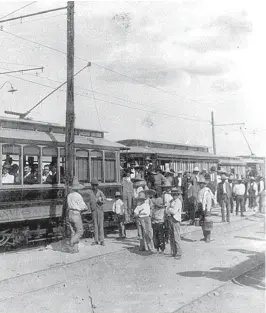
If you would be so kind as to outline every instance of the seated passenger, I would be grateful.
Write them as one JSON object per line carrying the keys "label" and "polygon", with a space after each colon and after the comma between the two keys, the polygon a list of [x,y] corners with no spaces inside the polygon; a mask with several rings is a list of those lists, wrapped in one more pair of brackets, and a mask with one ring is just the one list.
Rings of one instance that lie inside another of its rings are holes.
{"label": "seated passenger", "polygon": [[14,182],[15,184],[19,184],[20,183],[20,179],[19,166],[17,164],[13,164],[11,167],[10,174],[14,176]]}
{"label": "seated passenger", "polygon": [[49,170],[49,165],[45,165],[43,171],[42,178],[42,182],[45,182],[48,176],[49,176],[50,168]]}
{"label": "seated passenger", "polygon": [[50,166],[50,171],[48,176],[45,182],[46,183],[51,184],[55,184],[57,183],[57,179],[56,166],[54,163],[51,163]]}
{"label": "seated passenger", "polygon": [[32,168],[31,173],[25,178],[24,176],[24,184],[38,184],[38,165],[33,165]]}
{"label": "seated passenger", "polygon": [[31,167],[27,164],[25,165],[24,166],[24,177],[23,181],[25,181],[26,177],[28,177],[31,173]]}
{"label": "seated passenger", "polygon": [[14,184],[14,176],[9,174],[10,168],[11,168],[10,164],[7,163],[3,165],[2,172],[2,184]]}

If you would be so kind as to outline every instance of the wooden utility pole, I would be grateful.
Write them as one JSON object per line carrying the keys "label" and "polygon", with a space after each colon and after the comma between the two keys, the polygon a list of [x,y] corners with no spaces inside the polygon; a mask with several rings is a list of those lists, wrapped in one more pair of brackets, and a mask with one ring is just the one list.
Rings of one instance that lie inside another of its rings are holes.
{"label": "wooden utility pole", "polygon": [[212,129],[212,133],[213,149],[213,153],[216,154],[216,145],[215,136],[215,132],[214,117],[214,112],[211,112],[211,119]]}
{"label": "wooden utility pole", "polygon": [[75,119],[74,102],[74,1],[68,1],[67,6],[67,84],[66,107],[66,120],[65,137],[65,141],[66,179],[66,193],[70,192],[69,191],[69,187],[72,183],[74,175],[75,168],[74,164],[75,164],[74,136]]}

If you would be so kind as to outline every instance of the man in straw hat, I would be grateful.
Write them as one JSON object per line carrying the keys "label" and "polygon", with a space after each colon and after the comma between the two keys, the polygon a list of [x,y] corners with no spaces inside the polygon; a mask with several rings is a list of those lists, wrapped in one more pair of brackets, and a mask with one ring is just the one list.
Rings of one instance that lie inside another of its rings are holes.
{"label": "man in straw hat", "polygon": [[105,245],[104,240],[104,211],[103,206],[106,200],[106,198],[102,191],[98,189],[99,183],[97,179],[93,178],[91,181],[91,184],[92,190],[88,189],[86,189],[86,196],[88,200],[88,204],[91,208],[94,227],[94,241],[93,245],[99,244],[100,243],[101,245]]}
{"label": "man in straw hat", "polygon": [[137,200],[137,206],[134,211],[134,213],[137,219],[139,230],[140,235],[139,239],[140,241],[140,245],[139,250],[142,251],[146,251],[146,246],[149,251],[153,252],[153,232],[151,224],[151,217],[150,219],[151,212],[149,203],[146,200],[145,193],[141,192]]}
{"label": "man in straw hat", "polygon": [[132,208],[134,195],[134,191],[133,184],[130,176],[132,172],[129,168],[126,173],[126,177],[123,178],[122,183],[122,188],[123,200],[125,208],[125,222],[128,223],[132,214]]}
{"label": "man in straw hat", "polygon": [[210,242],[211,240],[211,230],[213,227],[213,223],[211,219],[211,213],[212,201],[214,196],[211,190],[207,186],[207,181],[203,178],[201,178],[198,183],[200,187],[200,190],[198,196],[198,210],[202,228],[204,238],[202,239],[206,242]]}
{"label": "man in straw hat", "polygon": [[222,174],[221,177],[221,182],[218,183],[217,188],[217,201],[219,204],[221,208],[222,220],[222,222],[225,222],[225,208],[226,210],[226,218],[227,222],[230,222],[230,204],[229,200],[231,196],[232,192],[231,188],[227,180],[227,178],[225,174]]}
{"label": "man in straw hat", "polygon": [[180,199],[181,194],[182,196],[182,191],[180,187],[176,188],[173,188],[171,192],[173,199],[170,203],[166,208],[166,212],[168,221],[169,221],[168,225],[169,229],[170,243],[172,256],[178,259],[180,259],[182,255],[181,245],[180,225],[181,221],[182,207],[182,203]]}
{"label": "man in straw hat", "polygon": [[70,191],[67,197],[68,219],[68,225],[71,232],[71,237],[69,243],[68,252],[75,253],[79,252],[78,245],[79,241],[83,234],[84,230],[81,216],[81,212],[89,209],[83,200],[82,196],[78,193],[78,189],[79,191],[85,187],[79,183],[77,178],[75,177],[73,180],[72,186],[70,187]]}

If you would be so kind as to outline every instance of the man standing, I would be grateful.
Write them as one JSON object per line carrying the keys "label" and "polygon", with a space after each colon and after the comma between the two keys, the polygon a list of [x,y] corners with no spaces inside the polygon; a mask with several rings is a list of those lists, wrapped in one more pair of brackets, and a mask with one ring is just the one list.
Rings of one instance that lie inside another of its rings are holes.
{"label": "man standing", "polygon": [[122,183],[123,195],[123,199],[125,211],[125,221],[127,224],[130,220],[130,216],[132,215],[132,204],[134,196],[134,190],[130,175],[131,175],[131,171],[129,169],[126,173],[126,177],[123,178]]}
{"label": "man standing", "polygon": [[250,178],[250,185],[248,191],[250,203],[249,204],[250,209],[254,211],[256,207],[256,198],[258,194],[258,187],[256,181],[255,183],[255,179],[252,175]]}
{"label": "man standing", "polygon": [[85,187],[79,183],[77,179],[78,178],[73,178],[73,183],[71,187],[70,192],[67,197],[68,217],[68,223],[67,223],[71,232],[71,236],[69,244],[69,247],[67,247],[68,252],[72,253],[76,253],[79,251],[78,246],[79,241],[83,234],[84,230],[82,221],[81,214],[82,211],[86,211],[88,208],[84,201],[82,197],[77,191],[82,189]]}
{"label": "man standing", "polygon": [[230,205],[229,200],[232,193],[229,183],[227,181],[226,182],[227,178],[224,174],[222,175],[221,176],[221,182],[218,183],[217,190],[217,200],[221,208],[222,218],[222,222],[225,222],[225,207],[226,209],[226,218],[227,222],[230,222]]}
{"label": "man standing", "polygon": [[244,211],[245,192],[246,190],[243,180],[239,179],[238,180],[237,184],[234,185],[233,189],[233,193],[236,199],[236,215],[238,215],[239,209],[239,205],[240,207],[241,217],[245,216],[244,215],[243,213]]}
{"label": "man standing", "polygon": [[202,178],[199,182],[200,189],[198,195],[198,206],[200,219],[202,226],[203,236],[204,236],[203,240],[208,244],[211,240],[211,231],[213,226],[213,222],[211,219],[211,209],[212,205],[213,195],[212,191],[207,187],[207,182],[203,179]]}
{"label": "man standing", "polygon": [[173,182],[174,187],[178,188],[178,187],[182,188],[183,186],[182,171],[178,171],[177,175],[178,176],[174,177],[174,181]]}
{"label": "man standing", "polygon": [[258,198],[259,212],[262,212],[262,202],[264,201],[262,201],[264,189],[265,189],[264,186],[264,180],[262,176],[259,177],[258,188]]}
{"label": "man standing", "polygon": [[165,184],[167,182],[166,178],[162,175],[160,167],[158,167],[157,166],[156,171],[154,175],[154,186],[158,196],[161,196],[162,194],[162,188],[161,186]]}
{"label": "man standing", "polygon": [[93,245],[99,244],[99,243],[104,246],[104,211],[103,206],[106,200],[106,198],[102,191],[98,189],[99,182],[95,179],[92,179],[91,182],[92,190],[87,190],[88,201],[92,212],[92,216],[94,227],[94,241]]}
{"label": "man standing", "polygon": [[230,210],[233,215],[234,206],[234,202],[233,195],[232,193],[234,184],[233,183],[234,176],[231,174],[230,173],[228,180],[228,182],[230,186],[231,191],[231,195],[229,199],[230,206]]}

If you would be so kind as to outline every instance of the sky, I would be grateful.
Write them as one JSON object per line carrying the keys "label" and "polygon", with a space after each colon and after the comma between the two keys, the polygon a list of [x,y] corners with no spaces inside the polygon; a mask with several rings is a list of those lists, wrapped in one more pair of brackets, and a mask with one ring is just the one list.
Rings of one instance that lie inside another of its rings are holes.
{"label": "sky", "polygon": [[[133,138],[210,146],[212,152],[211,112],[214,111],[215,125],[245,123],[242,128],[253,152],[258,156],[266,155],[266,146],[263,141],[266,134],[264,102],[265,58],[266,53],[263,41],[265,28],[263,1],[223,0],[182,0],[174,1],[75,1],[75,73],[91,61],[91,66],[84,69],[75,79],[75,99],[76,127],[108,131],[105,137],[113,141]],[[0,88],[7,80],[18,90],[14,94],[9,93],[8,82],[0,91],[0,116],[6,116],[4,110],[23,112],[28,110],[55,88],[66,81],[66,11],[62,10],[46,14],[0,24],[0,72],[44,66],[44,70],[0,75]],[[250,151],[238,125],[215,126],[217,153],[229,155],[249,155]],[[65,124],[66,88],[62,88],[49,97],[28,116],[33,119]],[[66,1],[7,1],[1,1],[0,21],[6,14],[8,18],[66,6]]]}

